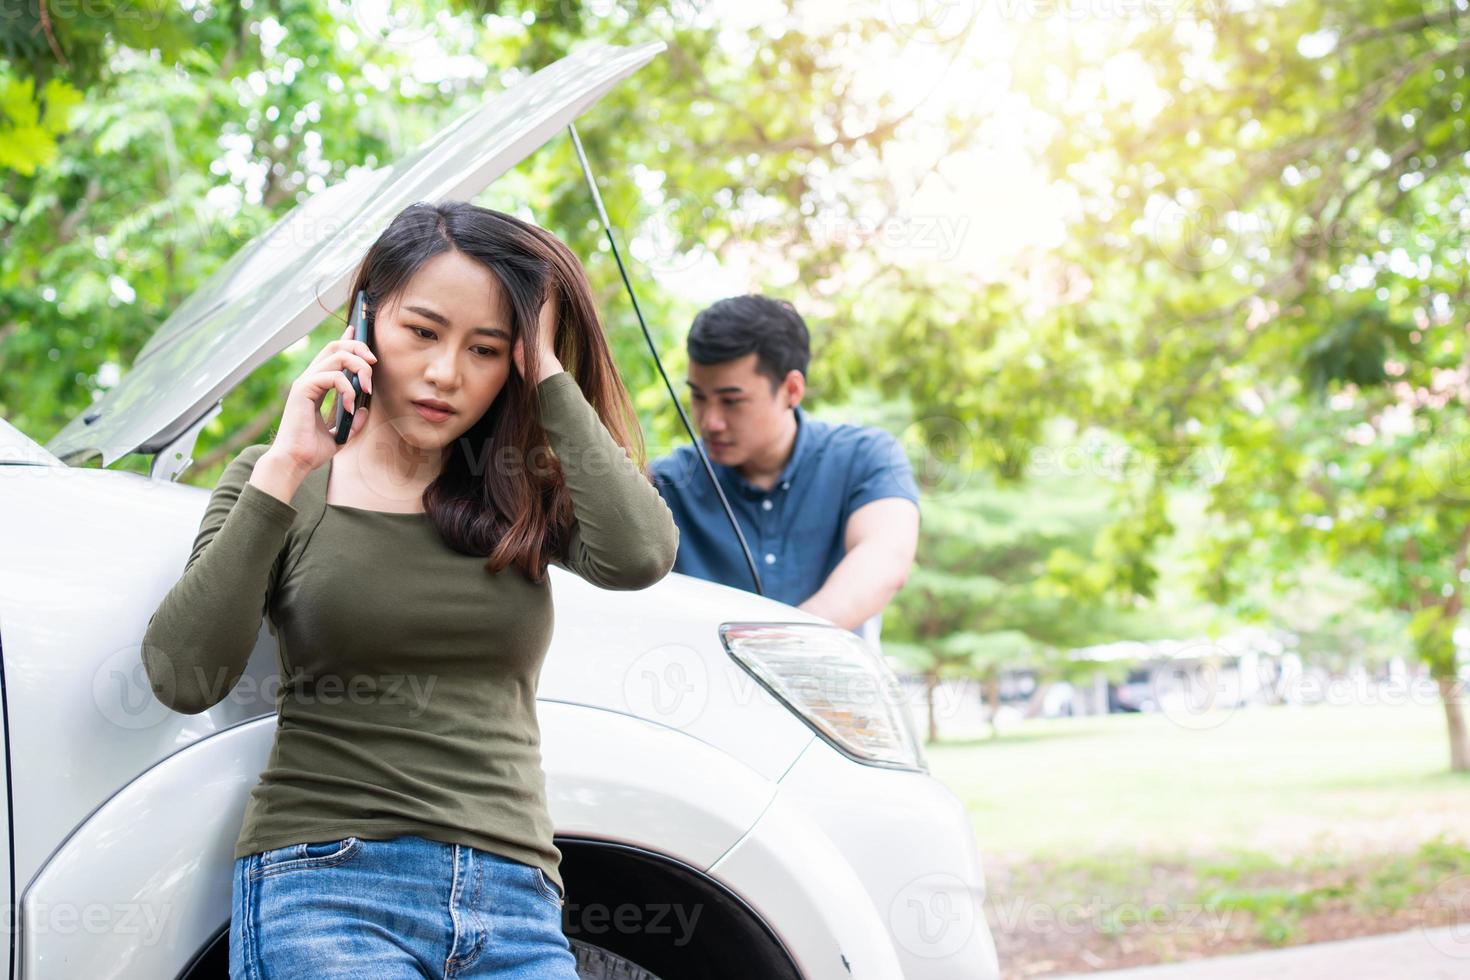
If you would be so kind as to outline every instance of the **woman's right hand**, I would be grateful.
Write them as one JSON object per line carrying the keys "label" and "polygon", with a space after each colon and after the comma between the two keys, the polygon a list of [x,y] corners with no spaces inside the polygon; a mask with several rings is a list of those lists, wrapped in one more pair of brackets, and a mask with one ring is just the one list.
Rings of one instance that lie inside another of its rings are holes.
{"label": "woman's right hand", "polygon": [[378,360],[366,344],[352,338],[352,328],[348,327],[343,336],[326,344],[291,386],[280,423],[270,451],[304,472],[310,472],[331,459],[342,446],[335,441],[335,427],[323,419],[321,408],[328,392],[335,389],[337,394],[336,402],[344,402],[354,413],[349,440],[365,425],[369,408],[356,410],[353,388],[344,371],[354,370],[365,393],[372,392],[371,365]]}

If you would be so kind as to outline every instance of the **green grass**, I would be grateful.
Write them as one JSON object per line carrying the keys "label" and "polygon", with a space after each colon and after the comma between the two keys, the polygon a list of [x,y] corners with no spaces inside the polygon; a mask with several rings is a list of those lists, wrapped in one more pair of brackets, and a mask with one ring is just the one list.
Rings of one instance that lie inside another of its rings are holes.
{"label": "green grass", "polygon": [[1442,710],[1436,705],[1241,709],[1208,728],[1183,728],[1163,715],[1118,715],[1028,723],[1024,730],[992,740],[930,745],[927,750],[934,774],[957,794],[969,810],[982,853],[1063,863],[1126,854],[1180,859],[1234,852],[1257,852],[1269,860],[1341,850],[1413,849],[1437,833],[1460,828],[1470,807],[1470,778],[1450,774]]}
{"label": "green grass", "polygon": [[[1241,710],[1208,727],[1182,728],[1163,715],[1125,715],[1035,722],[1001,738],[928,746],[932,771],[963,800],[971,816],[991,884],[992,909],[1084,902],[1091,909],[1090,935],[1079,940],[1091,964],[1128,965],[1400,928],[1422,922],[1437,890],[1470,882],[1470,777],[1450,774],[1442,711],[1437,705]],[[1056,935],[1010,930],[1005,942],[1014,977],[1057,960]],[[1139,909],[1164,912],[1180,925],[1162,932],[1141,919]],[[1457,901],[1458,891],[1438,898]]]}

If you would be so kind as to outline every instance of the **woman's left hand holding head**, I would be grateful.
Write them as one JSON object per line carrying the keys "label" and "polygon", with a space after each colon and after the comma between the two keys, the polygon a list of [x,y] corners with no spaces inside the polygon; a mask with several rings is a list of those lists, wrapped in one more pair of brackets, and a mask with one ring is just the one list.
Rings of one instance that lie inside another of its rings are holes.
{"label": "woman's left hand holding head", "polygon": [[[537,331],[538,371],[539,377],[534,380],[537,384],[549,377],[564,370],[555,353],[555,345],[559,311],[556,287],[552,285],[539,313]],[[523,345],[524,333],[513,343],[512,354],[515,365],[522,377],[526,376]]]}

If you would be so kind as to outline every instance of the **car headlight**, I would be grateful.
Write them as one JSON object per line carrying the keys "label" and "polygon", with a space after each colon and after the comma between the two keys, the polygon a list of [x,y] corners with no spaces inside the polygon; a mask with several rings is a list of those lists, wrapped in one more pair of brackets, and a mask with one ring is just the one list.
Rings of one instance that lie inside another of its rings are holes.
{"label": "car headlight", "polygon": [[867,764],[927,771],[927,765],[897,679],[886,663],[861,637],[840,627],[805,623],[744,622],[720,624],[721,641],[730,656],[833,746],[855,760]]}

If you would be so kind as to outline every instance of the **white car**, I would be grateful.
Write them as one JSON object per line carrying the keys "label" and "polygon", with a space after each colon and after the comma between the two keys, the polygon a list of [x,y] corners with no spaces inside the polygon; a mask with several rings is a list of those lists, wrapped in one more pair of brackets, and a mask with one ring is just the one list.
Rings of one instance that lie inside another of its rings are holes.
{"label": "white car", "polygon": [[[183,569],[210,493],[178,482],[198,434],[230,389],[345,303],[350,269],[391,216],[416,199],[470,198],[549,139],[664,47],[659,43],[633,48],[590,46],[488,99],[404,160],[317,193],[231,259],[157,330],[121,381],[44,447],[0,421],[0,686],[7,798],[0,878],[8,892],[11,979],[225,977],[233,849],[249,792],[264,769],[276,722],[277,648],[265,621],[245,676],[225,700],[196,715],[174,713],[154,699],[139,656],[147,620]],[[989,980],[998,974],[976,841],[961,802],[929,774],[909,716],[883,658],[855,633],[756,594],[676,574],[641,592],[606,592],[552,565],[557,618],[537,697],[548,793],[567,890],[564,924],[584,978],[761,980]],[[134,451],[154,456],[149,477],[106,467]],[[101,468],[79,465],[101,453]]]}

